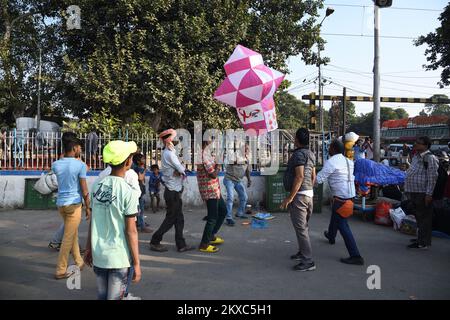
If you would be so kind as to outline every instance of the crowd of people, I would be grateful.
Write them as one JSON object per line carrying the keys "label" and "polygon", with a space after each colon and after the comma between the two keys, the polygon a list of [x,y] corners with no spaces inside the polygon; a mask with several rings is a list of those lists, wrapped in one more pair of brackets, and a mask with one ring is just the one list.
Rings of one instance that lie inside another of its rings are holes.
{"label": "crowd of people", "polygon": [[[138,242],[138,232],[147,233],[153,232],[144,220],[144,214],[146,187],[145,179],[146,171],[145,156],[139,153],[136,143],[117,140],[109,142],[103,149],[103,161],[109,166],[99,174],[89,193],[86,179],[88,167],[81,159],[82,143],[73,132],[65,132],[62,138],[64,153],[51,166],[57,178],[58,184],[57,206],[63,222],[48,246],[59,251],[58,259],[55,275],[55,279],[66,279],[72,275],[68,268],[68,261],[71,254],[78,268],[82,270],[85,265],[93,266],[97,279],[98,299],[122,299],[130,279],[137,283],[141,276]],[[226,167],[227,204],[222,197],[218,176],[220,167],[209,148],[211,141],[203,141],[202,161],[197,167],[197,178],[200,195],[206,204],[207,214],[203,235],[197,249],[202,253],[216,253],[225,240],[217,235],[226,218],[227,225],[234,226],[233,211],[233,191],[237,190],[240,204],[236,217],[243,220],[248,197],[242,179],[247,176],[247,187],[251,184],[248,166],[248,147],[245,148],[245,159],[230,160]],[[187,170],[176,153],[173,141],[177,132],[171,128],[158,135],[164,145],[161,158],[161,168],[155,164],[150,167],[148,190],[150,195],[152,212],[157,212],[160,208],[160,195],[161,185],[165,185],[163,195],[166,205],[166,216],[158,229],[154,232],[149,245],[151,251],[164,252],[169,249],[161,244],[164,235],[174,226],[175,232],[175,241],[178,252],[187,252],[195,248],[187,244],[183,234],[184,224],[182,197]],[[84,249],[78,244],[78,228],[82,218],[82,208],[84,204],[86,218],[89,222],[87,243]]]}
{"label": "crowd of people", "polygon": [[[89,192],[86,178],[88,169],[85,163],[80,160],[82,144],[74,133],[65,133],[62,138],[64,153],[52,166],[52,171],[56,174],[58,182],[57,206],[63,222],[49,246],[59,250],[55,278],[64,279],[72,276],[68,269],[68,262],[70,254],[81,271],[85,265],[93,266],[97,281],[98,299],[123,299],[130,280],[137,283],[141,277],[138,240],[138,232],[153,233],[144,220],[144,196],[147,191],[145,180],[146,170],[145,157],[139,153],[136,143],[117,140],[109,142],[103,149],[103,160],[109,166],[100,173]],[[290,258],[298,262],[293,269],[297,271],[311,271],[316,269],[309,234],[308,224],[313,212],[314,185],[329,182],[332,198],[332,213],[328,228],[324,233],[324,239],[331,245],[335,244],[338,230],[343,239],[349,255],[340,261],[346,264],[363,265],[364,261],[350,227],[348,218],[353,214],[353,200],[356,196],[354,176],[354,162],[346,157],[344,145],[341,140],[333,140],[329,149],[330,158],[326,161],[321,171],[316,173],[316,156],[309,150],[309,130],[300,127],[295,134],[295,149],[289,159],[283,182],[288,195],[279,208],[288,210],[297,237],[298,251]],[[251,186],[248,145],[242,158],[227,159],[224,182],[227,198],[223,199],[218,176],[220,168],[210,148],[211,140],[202,143],[202,161],[197,166],[197,180],[199,192],[206,205],[207,215],[202,237],[197,249],[204,253],[216,253],[225,240],[217,234],[224,223],[231,227],[235,225],[234,218],[246,219],[245,210],[248,198],[243,178],[247,176],[247,187]],[[164,184],[163,196],[166,204],[166,217],[150,239],[149,249],[153,251],[164,252],[169,249],[160,243],[165,234],[174,226],[176,250],[180,253],[196,249],[185,242],[184,235],[184,221],[182,197],[187,170],[176,153],[173,141],[176,135],[176,130],[168,129],[159,135],[164,146],[161,158],[161,169],[156,165],[151,166],[148,189],[153,212],[158,212],[160,205],[159,191]],[[426,137],[419,137],[414,145],[414,154],[406,174],[405,193],[414,205],[418,224],[418,237],[407,247],[417,249],[427,249],[431,244],[431,222],[433,194],[438,175],[439,162],[429,150],[432,141]],[[83,251],[78,242],[78,228],[81,221],[83,205],[89,223],[87,244]],[[370,139],[356,144],[355,148],[362,154],[369,155],[373,148]],[[239,204],[235,218],[233,212],[234,190],[239,195]]]}

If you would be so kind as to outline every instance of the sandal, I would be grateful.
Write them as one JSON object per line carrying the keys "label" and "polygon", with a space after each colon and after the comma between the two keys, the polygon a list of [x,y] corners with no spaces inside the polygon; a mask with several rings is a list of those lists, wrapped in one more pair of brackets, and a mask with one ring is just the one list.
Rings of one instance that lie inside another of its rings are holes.
{"label": "sandal", "polygon": [[73,272],[69,272],[71,273],[67,273],[60,275],[55,275],[55,279],[59,280],[62,279],[66,279],[70,277],[75,273]]}
{"label": "sandal", "polygon": [[198,249],[202,252],[209,253],[215,253],[220,250],[217,247],[210,245],[209,244],[207,248],[200,248]]}
{"label": "sandal", "polygon": [[217,236],[216,235],[215,239],[210,242],[211,245],[217,245],[222,244],[224,243],[224,239],[221,238]]}

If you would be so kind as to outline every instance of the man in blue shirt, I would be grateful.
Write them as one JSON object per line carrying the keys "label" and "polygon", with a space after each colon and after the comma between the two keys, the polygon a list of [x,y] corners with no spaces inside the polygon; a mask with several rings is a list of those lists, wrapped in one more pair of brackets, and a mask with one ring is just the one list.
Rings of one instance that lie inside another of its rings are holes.
{"label": "man in blue shirt", "polygon": [[71,274],[67,273],[68,261],[70,252],[72,252],[73,258],[76,264],[81,270],[84,264],[80,252],[78,241],[78,229],[81,219],[82,198],[84,198],[86,209],[86,219],[90,218],[90,209],[89,194],[86,179],[87,166],[76,158],[81,156],[81,141],[77,138],[66,139],[63,144],[64,152],[64,158],[54,162],[52,166],[52,171],[57,175],[58,187],[57,203],[58,210],[64,221],[64,234],[56,268],[55,279],[61,279],[68,278]]}

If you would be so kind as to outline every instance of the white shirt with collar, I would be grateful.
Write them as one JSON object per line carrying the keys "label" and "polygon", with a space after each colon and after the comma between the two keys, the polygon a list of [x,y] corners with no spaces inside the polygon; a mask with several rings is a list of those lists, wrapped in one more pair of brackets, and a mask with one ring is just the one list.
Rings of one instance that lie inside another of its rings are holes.
{"label": "white shirt with collar", "polygon": [[328,180],[332,195],[343,199],[347,199],[354,198],[356,193],[354,181],[355,179],[353,174],[354,170],[354,162],[347,158],[342,154],[336,154],[327,160],[323,168],[317,175],[317,183],[321,184]]}
{"label": "white shirt with collar", "polygon": [[[183,181],[185,173],[185,167],[181,163],[174,150],[168,148],[164,148],[162,153],[161,160],[161,167],[160,171],[162,174],[162,179],[165,185],[168,190],[180,192],[183,187]],[[179,175],[175,175],[175,171],[179,173]]]}

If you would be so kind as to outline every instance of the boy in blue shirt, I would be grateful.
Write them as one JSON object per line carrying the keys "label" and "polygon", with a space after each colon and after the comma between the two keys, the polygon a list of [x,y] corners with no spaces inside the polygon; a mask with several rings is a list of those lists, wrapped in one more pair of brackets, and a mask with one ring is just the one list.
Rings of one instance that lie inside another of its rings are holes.
{"label": "boy in blue shirt", "polygon": [[137,219],[137,223],[138,231],[145,233],[151,233],[154,231],[147,227],[144,218],[145,202],[144,197],[146,192],[145,183],[145,175],[146,171],[145,164],[145,156],[140,153],[136,153],[133,157],[133,162],[132,169],[136,172],[138,176],[139,186],[141,191],[141,195],[139,199],[139,213]]}
{"label": "boy in blue shirt", "polygon": [[[162,181],[162,175],[159,171],[159,168],[157,164],[151,165],[151,169],[149,181],[149,189],[151,200],[151,204],[153,212],[156,213],[160,208],[160,198],[159,193],[160,189],[160,185]],[[156,198],[156,207],[154,201]]]}
{"label": "boy in blue shirt", "polygon": [[56,161],[52,165],[52,171],[56,174],[58,183],[58,192],[56,204],[64,222],[64,233],[56,268],[55,279],[62,279],[67,278],[72,275],[67,272],[69,255],[72,251],[73,258],[76,264],[81,270],[84,264],[80,252],[78,241],[78,228],[81,221],[82,205],[82,199],[84,199],[86,208],[86,219],[90,218],[90,202],[88,189],[86,179],[87,165],[77,159],[81,154],[81,141],[77,138],[72,137],[63,142],[64,152],[64,158]]}

